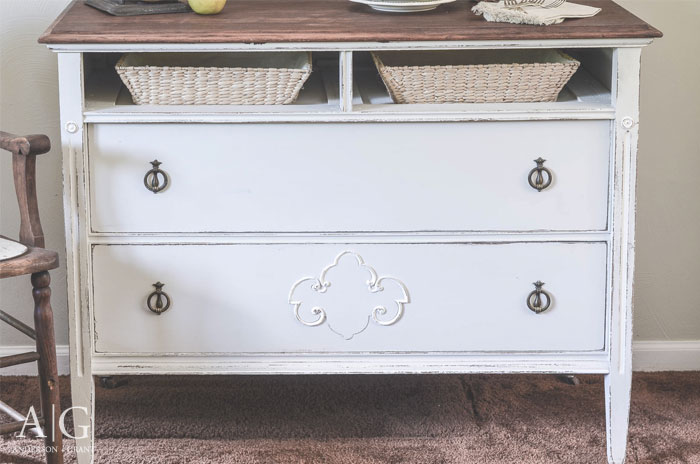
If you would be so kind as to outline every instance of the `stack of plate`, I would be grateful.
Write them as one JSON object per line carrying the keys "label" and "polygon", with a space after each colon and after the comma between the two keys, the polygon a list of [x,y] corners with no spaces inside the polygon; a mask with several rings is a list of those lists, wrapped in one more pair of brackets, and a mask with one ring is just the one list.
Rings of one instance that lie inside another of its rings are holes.
{"label": "stack of plate", "polygon": [[435,9],[439,5],[456,1],[457,0],[349,0],[351,1],[368,5],[372,8],[378,11],[403,13],[429,11]]}

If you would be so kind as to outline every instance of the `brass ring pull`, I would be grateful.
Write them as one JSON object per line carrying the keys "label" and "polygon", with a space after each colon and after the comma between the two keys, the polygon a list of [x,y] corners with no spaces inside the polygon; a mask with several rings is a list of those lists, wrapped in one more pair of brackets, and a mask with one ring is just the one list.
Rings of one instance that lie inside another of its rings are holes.
{"label": "brass ring pull", "polygon": [[[550,306],[551,302],[551,297],[549,293],[542,289],[544,283],[540,281],[534,282],[535,290],[530,293],[527,298],[527,305],[530,310],[538,314],[543,312],[547,310]],[[544,298],[546,302],[542,302]]]}
{"label": "brass ring pull", "polygon": [[[148,171],[144,177],[144,184],[147,189],[155,194],[161,192],[168,186],[169,180],[167,173],[160,169],[159,167],[162,163],[157,160],[150,162],[153,168]],[[162,183],[161,181],[159,177],[162,177]]]}
{"label": "brass ring pull", "polygon": [[[163,283],[159,282],[153,284],[156,290],[149,295],[147,299],[147,305],[149,310],[159,315],[168,310],[170,306],[171,302],[170,298],[167,293],[162,291]],[[155,307],[153,304],[153,300],[155,297]]]}
{"label": "brass ring pull", "polygon": [[[533,161],[538,165],[530,171],[528,175],[528,181],[530,186],[540,192],[550,186],[553,177],[551,171],[545,167],[543,165],[546,160],[540,157]],[[542,174],[546,174],[546,181],[545,179],[545,175]]]}

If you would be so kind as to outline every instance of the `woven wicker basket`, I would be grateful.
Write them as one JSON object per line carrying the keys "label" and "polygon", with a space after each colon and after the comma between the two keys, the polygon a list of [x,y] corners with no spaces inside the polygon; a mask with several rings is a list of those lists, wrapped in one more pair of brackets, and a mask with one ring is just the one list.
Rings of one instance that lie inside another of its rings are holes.
{"label": "woven wicker basket", "polygon": [[174,105],[278,105],[293,103],[312,70],[310,53],[251,52],[238,54],[228,53],[158,53],[126,54],[118,61],[115,68],[137,104]]}
{"label": "woven wicker basket", "polygon": [[500,51],[478,50],[468,51],[391,52],[372,53],[374,61],[382,79],[395,103],[476,103],[545,102],[556,101],[558,95],[580,65],[578,61],[556,50],[506,50]]}

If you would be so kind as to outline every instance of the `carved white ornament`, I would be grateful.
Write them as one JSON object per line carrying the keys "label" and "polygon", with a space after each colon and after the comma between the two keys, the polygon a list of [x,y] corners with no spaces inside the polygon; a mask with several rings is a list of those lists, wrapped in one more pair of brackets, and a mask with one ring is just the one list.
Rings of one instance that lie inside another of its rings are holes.
{"label": "carved white ornament", "polygon": [[292,305],[294,314],[298,321],[307,326],[312,327],[319,326],[328,321],[328,312],[324,307],[318,306],[311,307],[311,313],[317,318],[309,321],[304,319],[300,314],[300,309],[303,304],[303,300],[295,300],[294,295],[296,289],[306,283],[310,283],[310,288],[319,294],[325,294],[331,286],[331,282],[327,280],[326,275],[333,268],[337,266],[343,257],[353,257],[358,266],[368,272],[370,278],[366,281],[367,289],[372,294],[384,291],[383,282],[393,282],[401,289],[402,296],[394,300],[395,306],[395,314],[389,319],[382,318],[390,312],[384,305],[378,305],[372,308],[370,312],[366,317],[366,322],[360,330],[350,334],[346,334],[334,329],[330,322],[326,323],[330,330],[347,340],[362,332],[369,326],[370,318],[377,324],[384,326],[391,326],[400,320],[404,312],[404,306],[411,301],[405,285],[398,279],[388,276],[378,276],[375,270],[364,262],[363,258],[357,253],[350,251],[344,251],[337,256],[333,262],[322,270],[319,277],[306,277],[299,280],[293,285],[290,291],[288,301]]}
{"label": "carved white ornament", "polygon": [[79,127],[76,123],[72,121],[68,121],[65,126],[66,131],[72,134],[78,132]]}

